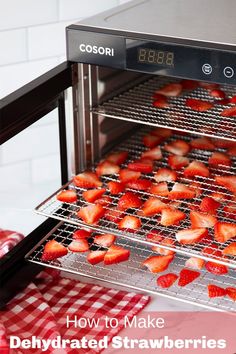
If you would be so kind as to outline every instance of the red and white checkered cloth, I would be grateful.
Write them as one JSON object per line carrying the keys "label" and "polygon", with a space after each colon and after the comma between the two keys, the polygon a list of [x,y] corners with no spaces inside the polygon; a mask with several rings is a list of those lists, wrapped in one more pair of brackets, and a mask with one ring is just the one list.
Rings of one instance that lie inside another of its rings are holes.
{"label": "red and white checkered cloth", "polygon": [[[0,354],[19,354],[23,353],[38,354],[43,352],[39,349],[34,349],[26,350],[12,349],[9,351],[8,344],[8,340],[11,335],[17,336],[21,338],[30,338],[33,336],[43,339],[55,339],[58,335],[65,339],[80,339],[85,336],[88,339],[101,339],[105,336],[109,336],[109,340],[123,328],[123,319],[126,315],[130,320],[145,307],[149,301],[149,297],[145,295],[125,292],[107,288],[95,285],[87,284],[61,277],[54,274],[53,277],[48,275],[32,283],[12,300],[4,311],[0,311]],[[107,315],[110,319],[116,317],[119,321],[119,325],[116,329],[109,328],[105,328],[104,324],[100,325],[96,328],[74,328],[74,326],[66,327],[66,317],[68,314],[72,319],[76,315],[79,320],[80,317],[87,318],[102,318]],[[60,350],[51,348],[44,353],[57,354],[75,354],[82,353],[91,354],[100,353],[102,349],[72,349]]]}
{"label": "red and white checkered cloth", "polygon": [[0,258],[1,258],[6,254],[24,238],[24,235],[21,234],[14,231],[0,229]]}

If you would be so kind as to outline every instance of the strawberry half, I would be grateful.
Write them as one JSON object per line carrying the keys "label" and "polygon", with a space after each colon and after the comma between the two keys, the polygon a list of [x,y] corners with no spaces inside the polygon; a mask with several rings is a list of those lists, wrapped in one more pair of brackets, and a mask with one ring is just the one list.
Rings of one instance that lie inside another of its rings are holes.
{"label": "strawberry half", "polygon": [[133,171],[132,171],[128,169],[122,169],[124,170],[120,170],[119,177],[120,181],[124,183],[127,183],[131,181],[134,181],[140,178],[141,174],[141,172]]}
{"label": "strawberry half", "polygon": [[192,270],[184,268],[180,272],[178,284],[179,286],[184,287],[195,280],[196,279],[200,276],[200,272],[199,272]]}
{"label": "strawberry half", "polygon": [[228,140],[217,138],[218,139],[214,139],[214,143],[216,147],[224,149],[224,148],[226,149],[232,147],[236,146],[235,145],[235,142],[230,140]]}
{"label": "strawberry half", "polygon": [[236,301],[236,288],[231,287],[227,287],[226,290],[226,294],[234,301]]}
{"label": "strawberry half", "polygon": [[180,95],[182,91],[182,85],[177,83],[171,83],[166,85],[160,89],[156,91],[156,93],[169,97],[176,97]]}
{"label": "strawberry half", "polygon": [[186,106],[192,109],[193,110],[200,112],[204,112],[211,109],[213,106],[214,105],[210,102],[202,100],[189,98],[187,99],[186,100]]}
{"label": "strawberry half", "polygon": [[152,246],[152,251],[157,252],[161,255],[174,255],[175,253],[175,251],[164,248],[162,246],[174,247],[174,240],[165,238],[165,239],[160,242],[160,246]]}
{"label": "strawberry half", "polygon": [[203,238],[208,236],[208,232],[206,228],[201,228],[193,229],[189,228],[191,229],[185,229],[180,231],[176,233],[176,238],[179,243],[184,244],[193,244],[197,243],[203,239]]}
{"label": "strawberry half", "polygon": [[200,270],[202,269],[205,263],[206,262],[202,259],[196,257],[192,257],[187,260],[186,259],[185,265],[186,267]]}
{"label": "strawberry half", "polygon": [[231,256],[235,256],[236,254],[236,242],[232,242],[232,243],[225,247],[223,251],[222,250],[222,254]]}
{"label": "strawberry half", "polygon": [[179,170],[183,167],[185,167],[189,165],[189,159],[186,157],[175,155],[170,155],[168,158],[168,163],[171,168],[175,170]]}
{"label": "strawberry half", "polygon": [[182,156],[187,155],[190,150],[190,147],[188,143],[187,143],[183,140],[177,140],[165,145],[164,148],[166,151],[171,153],[175,155]]}
{"label": "strawberry half", "polygon": [[152,256],[146,259],[142,264],[142,265],[147,267],[151,273],[157,273],[165,271],[168,267],[169,265],[172,261],[174,257],[173,255],[170,255],[166,256]]}
{"label": "strawberry half", "polygon": [[165,208],[167,209],[162,210],[162,213],[160,223],[161,225],[166,226],[179,225],[180,221],[184,220],[186,216],[182,211],[175,209],[169,208]]}
{"label": "strawberry half", "polygon": [[203,191],[200,183],[198,182],[193,182],[188,186],[195,192],[195,196],[198,197],[203,193]]}
{"label": "strawberry half", "polygon": [[142,211],[145,216],[152,216],[158,213],[161,213],[164,208],[168,208],[166,207],[168,206],[159,199],[154,197],[151,197],[147,200],[146,200],[142,208]]}
{"label": "strawberry half", "polygon": [[110,208],[112,209],[107,210],[104,217],[108,220],[114,223],[116,223],[123,218],[123,212],[120,212],[122,211],[116,209],[116,207],[114,208]]}
{"label": "strawberry half", "polygon": [[161,287],[162,288],[168,288],[172,286],[178,278],[179,277],[175,274],[173,273],[169,273],[164,275],[163,275],[158,278],[157,281],[157,285]]}
{"label": "strawberry half", "polygon": [[95,188],[100,187],[102,186],[102,182],[99,179],[96,174],[92,172],[87,171],[85,172],[84,172],[75,176],[73,180],[74,184],[78,187],[83,188]]}
{"label": "strawberry half", "polygon": [[199,208],[202,212],[206,212],[212,214],[216,214],[217,210],[220,206],[221,205],[218,201],[211,197],[204,197],[201,202]]}
{"label": "strawberry half", "polygon": [[236,95],[235,95],[230,98],[230,102],[234,104],[236,103]]}
{"label": "strawberry half", "polygon": [[215,179],[216,183],[219,185],[224,187],[230,191],[234,193],[236,193],[236,176],[234,175],[230,176],[216,176]]}
{"label": "strawberry half", "polygon": [[141,156],[142,158],[154,160],[161,160],[162,158],[162,153],[160,147],[155,147],[155,148],[148,150],[142,153]]}
{"label": "strawberry half", "polygon": [[214,89],[210,91],[210,95],[213,97],[223,99],[226,97],[225,92],[221,91],[223,90],[218,89]]}
{"label": "strawberry half", "polygon": [[119,165],[123,164],[126,160],[128,156],[128,152],[124,151],[118,151],[120,152],[115,152],[110,154],[110,155],[107,156],[106,160],[115,164],[115,165]]}
{"label": "strawberry half", "polygon": [[227,292],[225,289],[220,287],[213,284],[209,284],[208,287],[208,294],[209,298],[211,298],[225,296]]}
{"label": "strawberry half", "polygon": [[112,203],[112,199],[108,196],[103,196],[103,197],[96,200],[95,203],[95,204],[99,204],[103,206],[107,206],[105,207],[110,206],[108,205]]}
{"label": "strawberry half", "polygon": [[56,196],[57,200],[61,201],[62,202],[68,203],[72,203],[77,201],[77,195],[75,191],[71,190],[64,190],[62,191]]}
{"label": "strawberry half", "polygon": [[96,251],[91,251],[87,256],[87,260],[90,264],[94,265],[99,263],[103,261],[106,253],[108,251],[102,251],[98,250]]}
{"label": "strawberry half", "polygon": [[221,116],[226,117],[236,117],[236,108],[235,106],[233,107],[227,108],[223,110],[220,114]]}
{"label": "strawberry half", "polygon": [[189,80],[184,79],[184,80],[181,81],[182,87],[185,90],[194,90],[199,87],[199,83],[197,81]]}
{"label": "strawberry half", "polygon": [[130,231],[139,229],[141,227],[141,223],[140,219],[134,216],[130,215],[126,215],[118,224],[118,228],[121,229],[127,229],[129,231],[130,229]]}
{"label": "strawberry half", "polygon": [[161,143],[163,139],[161,137],[152,135],[145,135],[143,138],[143,143],[146,147],[150,148],[154,148],[155,147]]}
{"label": "strawberry half", "polygon": [[169,193],[169,191],[168,186],[166,182],[162,182],[157,184],[152,184],[151,188],[150,189],[150,193],[153,194],[164,197],[168,197]]}
{"label": "strawberry half", "polygon": [[210,165],[219,166],[217,165],[231,166],[232,164],[231,159],[226,154],[219,152],[214,152],[210,157],[208,161],[208,162]]}
{"label": "strawberry half", "polygon": [[169,199],[173,200],[176,199],[192,199],[195,197],[195,193],[194,189],[186,185],[179,183],[175,183],[172,189],[169,193]]}
{"label": "strawberry half", "polygon": [[137,179],[139,180],[128,182],[126,185],[126,187],[129,188],[142,191],[146,191],[149,190],[152,185],[152,182],[146,179]]}
{"label": "strawberry half", "polygon": [[86,239],[90,237],[91,237],[92,232],[91,231],[81,230],[77,230],[73,233],[72,238],[75,240]]}
{"label": "strawberry half", "polygon": [[217,222],[215,226],[215,239],[217,242],[224,243],[236,236],[236,224],[229,223],[223,222]]}
{"label": "strawberry half", "polygon": [[124,191],[125,187],[126,186],[122,183],[114,181],[109,181],[107,185],[110,193],[113,195],[117,195],[122,192]]}
{"label": "strawberry half", "polygon": [[48,261],[52,260],[65,256],[68,252],[67,248],[60,243],[54,240],[50,240],[45,244],[43,252],[41,259],[44,261]]}
{"label": "strawberry half", "polygon": [[120,167],[112,162],[108,161],[104,161],[100,163],[99,164],[96,169],[96,172],[98,176],[107,175],[111,175],[118,174],[120,170]]}
{"label": "strawberry half", "polygon": [[156,243],[160,243],[163,239],[163,235],[161,235],[160,231],[156,230],[152,230],[151,232],[147,234],[146,239],[149,241]]}
{"label": "strawberry half", "polygon": [[210,215],[195,211],[190,211],[190,219],[192,228],[212,228],[217,222],[217,218],[212,215]]}
{"label": "strawberry half", "polygon": [[165,139],[171,137],[173,132],[172,131],[171,129],[159,127],[155,129],[150,132],[151,135],[153,135],[163,138],[161,139]]}
{"label": "strawberry half", "polygon": [[77,216],[82,219],[85,223],[90,224],[95,224],[97,223],[99,219],[103,217],[105,213],[105,209],[101,205],[97,204],[98,205],[89,205],[85,207],[83,207],[78,211]]}
{"label": "strawberry half", "polygon": [[176,172],[166,168],[161,168],[155,173],[154,178],[156,181],[157,182],[169,182],[176,181],[177,179],[177,174]]}
{"label": "strawberry half", "polygon": [[83,198],[88,202],[92,203],[96,201],[95,200],[99,199],[106,191],[106,189],[92,189],[94,190],[89,190],[82,193]]}
{"label": "strawberry half", "polygon": [[130,208],[138,208],[142,205],[142,201],[141,200],[138,196],[139,195],[132,193],[134,192],[126,192],[119,200],[118,205],[118,209],[124,211]]}
{"label": "strawberry half", "polygon": [[211,261],[208,261],[205,265],[205,267],[207,270],[208,271],[212,273],[212,274],[219,275],[227,274],[228,273],[228,269],[225,265],[216,263]]}
{"label": "strawberry half", "polygon": [[153,106],[157,108],[168,108],[169,106],[169,105],[168,101],[166,97],[162,95],[158,95],[160,96],[158,98],[157,93],[155,98],[154,96]]}
{"label": "strawberry half", "polygon": [[198,161],[192,161],[189,165],[184,171],[184,176],[188,178],[189,177],[199,176],[204,177],[209,177],[210,173],[207,167],[202,162]]}
{"label": "strawberry half", "polygon": [[202,138],[197,138],[191,141],[190,143],[191,147],[195,149],[206,150],[213,150],[215,149],[215,145],[213,143],[210,138],[204,137],[200,137]]}
{"label": "strawberry half", "polygon": [[203,247],[202,253],[203,255],[207,256],[211,256],[218,257],[216,258],[222,257],[222,253],[215,244],[210,244],[210,245],[205,247],[204,249]]}
{"label": "strawberry half", "polygon": [[131,170],[133,171],[137,171],[143,173],[151,173],[153,169],[153,164],[151,160],[136,160],[136,161],[129,163],[127,167]]}
{"label": "strawberry half", "polygon": [[126,261],[128,260],[130,255],[130,251],[120,246],[114,245],[112,245],[108,250],[105,255],[104,258],[104,264],[107,265],[115,264]]}
{"label": "strawberry half", "polygon": [[236,157],[236,146],[229,148],[227,152],[228,154],[229,155],[235,157]]}
{"label": "strawberry half", "polygon": [[68,249],[72,252],[85,252],[89,251],[89,245],[86,239],[78,239],[73,241],[69,244]]}
{"label": "strawberry half", "polygon": [[109,247],[115,242],[116,238],[113,234],[105,234],[101,235],[96,235],[94,238],[94,242],[95,244],[105,248]]}

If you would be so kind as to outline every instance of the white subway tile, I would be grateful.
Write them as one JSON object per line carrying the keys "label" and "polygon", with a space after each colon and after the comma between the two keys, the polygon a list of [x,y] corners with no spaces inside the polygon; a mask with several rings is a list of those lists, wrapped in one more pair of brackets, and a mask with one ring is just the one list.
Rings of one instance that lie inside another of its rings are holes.
{"label": "white subway tile", "polygon": [[53,155],[47,156],[42,158],[34,159],[32,161],[32,182],[33,184],[42,183],[49,181],[57,180],[59,186],[60,182],[60,159],[59,154],[55,154]]}
{"label": "white subway tile", "polygon": [[120,4],[124,4],[131,1],[132,0],[119,0],[119,4],[122,5]]}
{"label": "white subway tile", "polygon": [[20,29],[18,30],[4,31],[0,32],[0,43],[1,47],[0,54],[0,65],[8,64],[17,62],[24,61],[27,59],[26,35],[26,30],[24,29]]}
{"label": "white subway tile", "polygon": [[0,191],[6,191],[10,193],[19,188],[24,189],[28,187],[30,185],[31,181],[31,177],[30,162],[28,161],[24,161],[26,162],[21,162],[4,166],[0,166]]}
{"label": "white subway tile", "polygon": [[[4,0],[0,0],[0,30],[5,29],[11,29],[21,27],[25,27],[38,24],[47,23],[53,22],[57,20],[57,0],[42,0],[38,1],[26,0],[10,0],[6,1]],[[40,45],[43,45],[43,37],[41,43],[37,43]]]}
{"label": "white subway tile", "polygon": [[56,108],[45,116],[40,119],[31,126],[28,128],[32,129],[31,128],[33,129],[38,126],[51,125],[53,124],[54,125],[58,124],[58,109]]}

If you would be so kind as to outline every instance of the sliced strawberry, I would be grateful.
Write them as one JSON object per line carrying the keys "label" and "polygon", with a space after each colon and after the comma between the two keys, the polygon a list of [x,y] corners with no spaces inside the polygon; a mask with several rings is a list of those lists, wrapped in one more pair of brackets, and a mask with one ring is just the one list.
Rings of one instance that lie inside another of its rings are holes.
{"label": "sliced strawberry", "polygon": [[215,240],[218,242],[222,243],[226,242],[236,236],[236,224],[229,223],[223,222],[217,222],[215,226]]}
{"label": "sliced strawberry", "polygon": [[232,242],[232,243],[225,247],[223,251],[221,252],[225,255],[235,256],[236,254],[236,242]]}
{"label": "sliced strawberry", "polygon": [[78,239],[73,241],[69,244],[68,249],[72,252],[85,252],[89,251],[89,245],[86,239]]}
{"label": "sliced strawberry", "polygon": [[190,150],[190,147],[188,143],[183,140],[177,140],[165,145],[164,148],[166,151],[171,153],[175,155],[182,156],[187,155]]}
{"label": "sliced strawberry", "polygon": [[106,219],[114,223],[116,223],[122,219],[123,217],[123,212],[119,210],[116,209],[116,207],[114,208],[112,208],[106,211],[105,216]]}
{"label": "sliced strawberry", "polygon": [[173,255],[170,255],[166,256],[152,256],[146,259],[142,264],[142,265],[147,267],[151,273],[157,273],[165,271],[168,267],[169,265],[172,261],[174,257]]}
{"label": "sliced strawberry", "polygon": [[213,150],[215,149],[215,145],[213,143],[210,138],[204,137],[200,137],[195,139],[190,142],[191,147],[195,149],[206,150]]}
{"label": "sliced strawberry", "polygon": [[189,80],[185,80],[187,79],[183,80],[182,79],[181,83],[184,90],[194,90],[199,87],[199,83],[197,81]]}
{"label": "sliced strawberry", "polygon": [[191,229],[185,229],[177,232],[176,234],[176,238],[179,243],[184,244],[194,244],[199,242],[203,239],[208,236],[208,232],[206,228],[201,228],[193,229],[189,228]]}
{"label": "sliced strawberry", "polygon": [[209,298],[211,298],[225,296],[227,292],[226,291],[225,289],[220,287],[213,284],[209,284],[208,287],[208,294]]}
{"label": "sliced strawberry", "polygon": [[227,152],[228,154],[229,155],[235,157],[236,157],[236,146],[229,148]]}
{"label": "sliced strawberry", "polygon": [[145,135],[143,138],[143,143],[145,146],[149,148],[153,148],[160,144],[162,141],[164,139],[158,136],[150,135]]}
{"label": "sliced strawberry", "polygon": [[95,204],[99,204],[103,206],[107,206],[106,207],[110,205],[112,203],[112,199],[108,196],[103,196],[103,197],[96,200],[95,203]]}
{"label": "sliced strawberry", "polygon": [[231,287],[227,287],[226,290],[226,294],[234,301],[236,301],[236,288]]}
{"label": "sliced strawberry", "polygon": [[94,238],[94,242],[95,244],[105,248],[109,247],[115,242],[116,238],[113,234],[105,234],[101,235],[96,235]]}
{"label": "sliced strawberry", "polygon": [[231,166],[232,164],[231,159],[226,154],[219,152],[214,152],[210,157],[208,161],[208,162],[210,165],[219,166],[217,165]]}
{"label": "sliced strawberry", "polygon": [[126,186],[122,183],[114,181],[109,181],[107,185],[110,193],[113,195],[117,195],[122,192],[124,191],[125,187]]}
{"label": "sliced strawberry", "polygon": [[152,96],[154,100],[165,100],[167,103],[167,97],[163,95],[158,93],[159,92],[154,92],[153,96]]}
{"label": "sliced strawberry", "polygon": [[141,156],[143,158],[147,158],[153,160],[158,160],[162,159],[162,153],[160,147],[155,147],[155,148],[148,150],[142,153]]}
{"label": "sliced strawberry", "polygon": [[219,275],[227,274],[228,272],[228,267],[224,266],[226,265],[216,263],[211,261],[208,261],[205,265],[205,267],[207,270],[208,271],[212,273],[212,274]]}
{"label": "sliced strawberry", "polygon": [[124,211],[130,208],[138,208],[142,205],[142,201],[141,200],[138,196],[138,195],[132,192],[126,192],[119,200],[118,205],[118,209]]}
{"label": "sliced strawberry", "polygon": [[153,135],[163,138],[161,139],[165,139],[171,137],[173,132],[172,131],[171,129],[159,127],[155,129],[150,132],[151,135]]}
{"label": "sliced strawberry", "polygon": [[169,193],[169,199],[173,200],[176,199],[193,199],[195,196],[195,190],[190,187],[186,185],[179,183],[175,183],[172,189]]}
{"label": "sliced strawberry", "polygon": [[160,223],[161,225],[166,226],[179,225],[180,221],[184,220],[186,216],[182,211],[176,209],[170,208],[165,208],[167,209],[163,209],[162,212]]}
{"label": "sliced strawberry", "polygon": [[126,215],[118,224],[118,228],[121,229],[125,229],[130,230],[130,231],[139,229],[141,226],[141,220],[138,218],[134,216],[130,215]]}
{"label": "sliced strawberry", "polygon": [[230,148],[235,146],[235,141],[228,140],[217,138],[218,139],[214,139],[214,143],[216,147],[225,149]]}
{"label": "sliced strawberry", "polygon": [[189,165],[184,171],[184,176],[188,178],[189,177],[199,176],[204,177],[209,177],[210,173],[208,168],[202,162],[198,161],[192,161]]}
{"label": "sliced strawberry", "polygon": [[206,82],[202,81],[200,83],[199,81],[199,86],[208,90],[211,90],[219,88],[219,84]]}
{"label": "sliced strawberry", "polygon": [[180,170],[183,167],[185,167],[189,165],[189,159],[186,157],[175,155],[170,155],[168,158],[168,163],[171,168],[176,170]]}
{"label": "sliced strawberry", "polygon": [[185,266],[189,268],[201,270],[203,267],[205,263],[206,262],[202,259],[196,257],[192,257],[187,260],[186,259]]}
{"label": "sliced strawberry", "polygon": [[57,200],[58,200],[65,203],[72,203],[77,201],[77,195],[75,191],[71,190],[64,190],[62,191],[56,196]]}
{"label": "sliced strawberry", "polygon": [[155,96],[153,103],[153,106],[157,108],[168,108],[169,106],[169,104],[167,98],[163,96],[161,95],[159,95],[163,97],[156,98]]}
{"label": "sliced strawberry", "polygon": [[131,170],[133,171],[137,171],[143,173],[151,173],[153,170],[153,164],[151,160],[136,160],[136,161],[129,163],[127,167]]}
{"label": "sliced strawberry", "polygon": [[236,108],[235,106],[233,107],[227,108],[223,110],[220,114],[221,116],[226,117],[236,117]]}
{"label": "sliced strawberry", "polygon": [[65,256],[68,252],[67,248],[60,243],[54,240],[50,240],[45,244],[43,252],[41,259],[44,261],[49,261]]}
{"label": "sliced strawberry", "polygon": [[206,212],[212,214],[216,214],[217,210],[220,206],[221,205],[218,201],[213,198],[209,197],[204,197],[201,202],[199,207],[202,212]]}
{"label": "sliced strawberry", "polygon": [[187,99],[186,100],[186,106],[192,109],[193,110],[201,112],[204,112],[211,109],[213,106],[214,105],[210,102],[202,100],[189,98]]}
{"label": "sliced strawberry", "polygon": [[167,288],[171,287],[178,278],[179,277],[175,274],[173,273],[170,273],[163,275],[158,278],[157,281],[157,285],[163,288]]}
{"label": "sliced strawberry", "polygon": [[90,264],[94,265],[99,263],[103,261],[106,253],[108,251],[95,250],[97,251],[91,251],[87,256],[87,260]]}
{"label": "sliced strawberry", "polygon": [[98,205],[89,205],[85,207],[83,207],[78,211],[77,216],[81,218],[85,223],[90,224],[96,224],[99,220],[99,219],[103,217],[105,213],[105,209],[101,205],[97,204]]}
{"label": "sliced strawberry", "polygon": [[202,191],[201,184],[198,182],[193,182],[188,186],[195,192],[195,196],[198,197],[202,194],[203,190]]}
{"label": "sliced strawberry", "polygon": [[165,239],[160,242],[160,246],[152,246],[152,251],[157,252],[162,255],[174,255],[175,253],[175,251],[164,248],[162,246],[174,247],[174,240],[165,238]]}
{"label": "sliced strawberry", "polygon": [[160,89],[156,91],[156,93],[169,97],[176,97],[180,95],[182,91],[182,85],[177,83],[171,83],[166,85]]}
{"label": "sliced strawberry", "polygon": [[184,287],[187,285],[192,282],[199,277],[201,273],[196,271],[184,268],[180,272],[178,284],[179,286]]}
{"label": "sliced strawberry", "polygon": [[210,95],[213,97],[223,99],[226,97],[225,92],[221,91],[223,90],[217,89],[213,89],[210,91]]}
{"label": "sliced strawberry", "polygon": [[221,100],[217,99],[213,102],[216,104],[223,105],[228,105],[230,103],[230,99],[226,98],[222,99],[219,99]]}
{"label": "sliced strawberry", "polygon": [[235,95],[230,98],[230,102],[234,104],[236,103],[236,95]]}
{"label": "sliced strawberry", "polygon": [[83,198],[88,202],[92,203],[96,201],[95,200],[99,199],[106,191],[106,189],[92,189],[94,190],[89,190],[82,193]]}
{"label": "sliced strawberry", "polygon": [[210,245],[205,247],[204,249],[203,247],[202,253],[203,255],[207,256],[211,256],[218,257],[216,258],[222,257],[222,253],[215,244],[210,244]]}
{"label": "sliced strawberry", "polygon": [[166,182],[160,182],[162,183],[154,184],[152,185],[150,189],[150,193],[153,194],[164,197],[168,197],[169,193],[169,191],[168,186]]}
{"label": "sliced strawberry", "polygon": [[151,232],[147,234],[146,239],[149,241],[156,243],[160,243],[163,239],[163,235],[161,235],[160,231],[156,230],[152,230]]}
{"label": "sliced strawberry", "polygon": [[99,179],[96,174],[92,172],[87,171],[85,172],[84,172],[75,176],[73,180],[74,184],[78,187],[83,188],[95,188],[100,187],[102,186],[102,182]]}
{"label": "sliced strawberry", "polygon": [[218,192],[212,192],[210,195],[210,197],[217,201],[218,202],[222,202],[226,200],[227,200],[228,196],[227,197],[224,193]]}
{"label": "sliced strawberry", "polygon": [[92,232],[91,231],[81,230],[77,230],[73,233],[72,238],[75,240],[86,239],[90,237],[91,237]]}
{"label": "sliced strawberry", "polygon": [[229,202],[223,209],[225,217],[233,220],[236,220],[236,203],[234,202]]}
{"label": "sliced strawberry", "polygon": [[105,255],[104,259],[104,263],[105,265],[109,265],[127,261],[128,260],[130,255],[130,251],[120,246],[116,245],[112,245],[108,250]]}
{"label": "sliced strawberry", "polygon": [[108,161],[102,161],[104,162],[100,162],[96,169],[96,172],[98,176],[107,175],[111,175],[118,174],[120,170],[120,167],[112,162]]}
{"label": "sliced strawberry", "polygon": [[117,151],[119,152],[114,152],[107,156],[106,160],[115,164],[115,165],[119,165],[123,164],[126,160],[128,156],[128,152],[124,151]]}
{"label": "sliced strawberry", "polygon": [[149,190],[152,185],[152,182],[150,180],[144,179],[137,179],[139,180],[128,182],[126,185],[126,187],[129,188],[142,191],[146,191]]}
{"label": "sliced strawberry", "polygon": [[159,199],[154,197],[151,197],[147,200],[146,200],[142,208],[142,211],[145,216],[152,216],[158,213],[161,213],[164,208],[168,208],[166,207],[168,206]]}
{"label": "sliced strawberry", "polygon": [[192,228],[212,228],[216,224],[217,220],[213,215],[210,215],[195,211],[190,211],[190,219]]}
{"label": "sliced strawberry", "polygon": [[234,193],[236,193],[236,176],[234,175],[230,176],[216,176],[215,179],[216,183],[219,185],[224,187],[230,191]]}
{"label": "sliced strawberry", "polygon": [[165,168],[161,168],[155,173],[154,178],[156,181],[157,182],[169,182],[176,181],[177,179],[177,173],[175,171]]}
{"label": "sliced strawberry", "polygon": [[124,170],[120,170],[119,177],[120,181],[124,183],[126,183],[128,182],[137,180],[141,176],[141,172],[133,171],[132,171],[128,169],[122,169]]}

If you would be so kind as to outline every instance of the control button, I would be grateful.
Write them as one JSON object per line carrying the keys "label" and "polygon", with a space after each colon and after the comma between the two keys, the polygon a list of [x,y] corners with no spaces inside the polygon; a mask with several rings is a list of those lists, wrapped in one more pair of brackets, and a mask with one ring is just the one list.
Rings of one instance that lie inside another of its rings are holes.
{"label": "control button", "polygon": [[233,68],[229,67],[225,67],[223,72],[225,77],[230,78],[232,78],[234,76],[234,72]]}
{"label": "control button", "polygon": [[202,66],[202,70],[204,74],[209,75],[212,73],[212,66],[208,63],[206,63]]}

